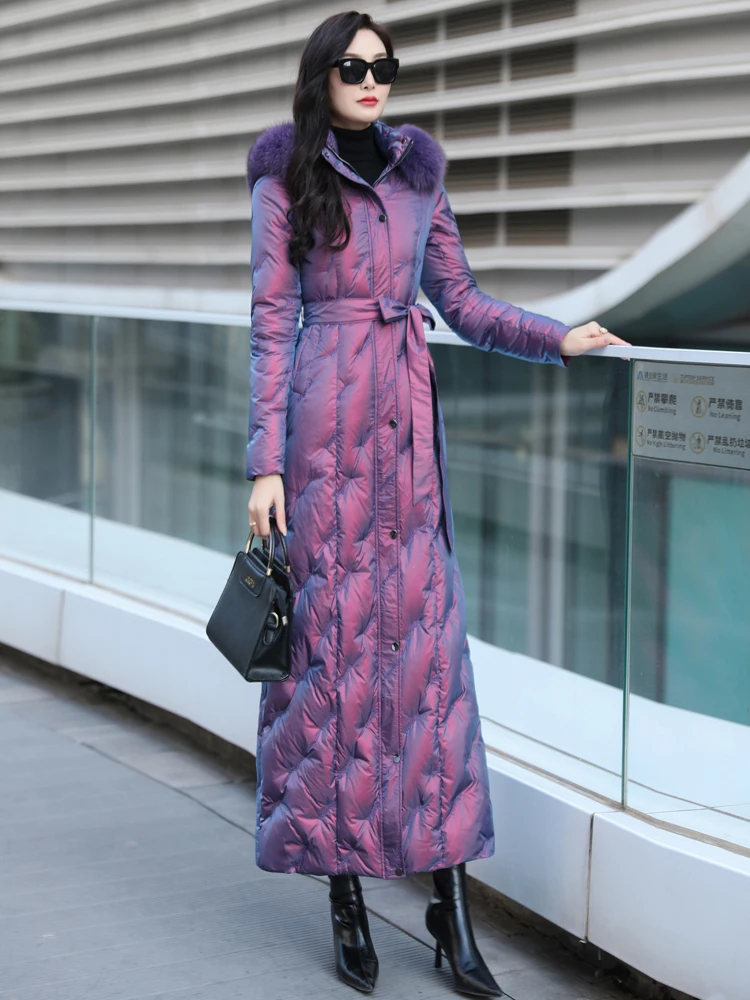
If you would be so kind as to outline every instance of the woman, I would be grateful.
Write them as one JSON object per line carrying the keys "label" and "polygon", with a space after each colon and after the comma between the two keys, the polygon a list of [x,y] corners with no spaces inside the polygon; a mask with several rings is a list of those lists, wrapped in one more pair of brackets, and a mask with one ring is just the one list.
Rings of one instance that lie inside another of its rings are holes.
{"label": "woman", "polygon": [[622,341],[593,323],[575,329],[486,296],[475,286],[443,184],[445,157],[436,140],[416,126],[390,127],[380,119],[397,69],[388,32],[366,15],[351,12],[329,17],[312,33],[301,58],[291,121],[271,126],[256,139],[248,157],[248,182],[252,197],[251,399],[246,474],[254,483],[249,503],[251,530],[266,537],[272,509],[287,537],[294,589],[293,670],[288,682],[263,684],[258,728],[256,862],[263,870],[328,875],[337,973],[348,984],[369,993],[379,972],[358,877],[401,878],[415,872],[433,872],[434,888],[425,919],[437,943],[436,965],[445,950],[457,989],[479,996],[503,995],[477,950],[466,904],[465,862],[494,853],[494,833],[486,763],[466,632],[464,592],[453,549],[453,521],[445,469],[445,431],[422,321],[435,322],[428,309],[414,304],[420,286],[452,330],[476,347],[556,365],[591,348]]}

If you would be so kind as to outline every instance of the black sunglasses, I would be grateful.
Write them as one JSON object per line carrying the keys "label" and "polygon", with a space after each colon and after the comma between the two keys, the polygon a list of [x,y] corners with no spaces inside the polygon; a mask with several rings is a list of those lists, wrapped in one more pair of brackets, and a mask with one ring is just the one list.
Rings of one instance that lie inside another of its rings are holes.
{"label": "black sunglasses", "polygon": [[348,84],[358,84],[363,82],[367,74],[368,69],[372,69],[373,77],[377,84],[390,84],[395,80],[400,62],[397,58],[379,58],[372,62],[356,57],[342,57],[331,65],[338,68],[342,82]]}

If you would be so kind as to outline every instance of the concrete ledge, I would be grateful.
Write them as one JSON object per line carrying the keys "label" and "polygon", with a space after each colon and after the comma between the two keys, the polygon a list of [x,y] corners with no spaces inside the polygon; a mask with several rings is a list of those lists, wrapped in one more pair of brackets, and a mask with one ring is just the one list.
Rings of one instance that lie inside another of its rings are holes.
{"label": "concrete ledge", "polygon": [[594,816],[592,845],[588,937],[629,964],[635,964],[657,980],[707,1000],[742,1000],[749,995],[746,948],[750,935],[750,859],[653,827],[630,815],[621,813]]}
{"label": "concrete ledge", "polygon": [[119,689],[187,719],[242,749],[255,753],[260,686],[247,683],[231,668],[207,639],[203,626],[187,618],[88,584],[0,558],[0,642]]}

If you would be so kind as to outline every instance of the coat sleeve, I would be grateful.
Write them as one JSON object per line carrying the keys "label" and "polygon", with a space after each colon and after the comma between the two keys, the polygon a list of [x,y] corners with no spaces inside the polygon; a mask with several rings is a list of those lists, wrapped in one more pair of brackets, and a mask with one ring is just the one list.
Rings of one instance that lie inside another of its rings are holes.
{"label": "coat sleeve", "polygon": [[442,184],[432,216],[426,246],[421,281],[422,290],[451,330],[464,340],[485,351],[496,351],[526,360],[568,366],[570,358],[560,354],[560,342],[571,327],[546,316],[526,311],[507,302],[495,299],[480,290],[467,261],[457,224],[445,188]]}
{"label": "coat sleeve", "polygon": [[252,285],[251,312],[250,407],[246,456],[246,479],[273,473],[283,474],[285,467],[286,419],[294,355],[302,303],[299,268],[289,262],[288,253],[291,226],[286,217],[290,197],[282,180],[265,174],[255,182],[252,192],[251,257]]}

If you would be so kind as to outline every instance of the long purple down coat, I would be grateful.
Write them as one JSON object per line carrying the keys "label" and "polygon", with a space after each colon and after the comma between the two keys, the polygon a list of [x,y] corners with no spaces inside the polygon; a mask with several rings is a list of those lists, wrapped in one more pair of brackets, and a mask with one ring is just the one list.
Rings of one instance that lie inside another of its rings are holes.
{"label": "long purple down coat", "polygon": [[266,871],[397,877],[490,856],[495,850],[487,767],[466,630],[464,591],[453,548],[453,519],[445,470],[445,430],[423,323],[432,313],[415,305],[419,287],[453,331],[481,350],[501,352],[531,361],[566,365],[558,346],[569,327],[481,293],[469,268],[443,183],[446,157],[437,141],[416,125],[394,128],[377,119],[375,138],[389,162],[373,186],[367,183],[339,155],[332,130],[321,155],[342,177],[343,196],[352,221],[352,241],[342,253],[315,246],[299,269],[288,261],[290,199],[284,178],[295,140],[291,121],[267,127],[250,148],[247,178],[252,197],[252,273],[250,409],[246,475],[282,474],[294,597],[292,676],[287,682],[263,683],[258,727],[256,861]]}

